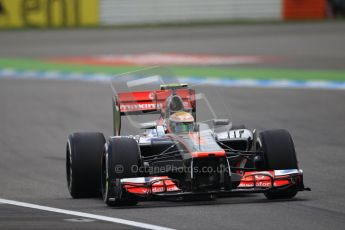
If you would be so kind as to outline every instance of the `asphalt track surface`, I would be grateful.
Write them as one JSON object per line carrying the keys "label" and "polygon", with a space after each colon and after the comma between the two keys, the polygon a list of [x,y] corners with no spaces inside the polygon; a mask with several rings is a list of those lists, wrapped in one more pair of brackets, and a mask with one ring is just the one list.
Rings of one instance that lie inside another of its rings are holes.
{"label": "asphalt track surface", "polygon": [[[99,131],[111,135],[111,91],[108,85],[82,82],[39,80],[22,80],[0,79],[0,198],[130,220],[179,229],[343,229],[345,224],[345,194],[344,172],[345,91],[323,90],[219,88],[215,89],[225,98],[224,102],[230,107],[233,121],[259,130],[281,128],[287,128],[294,138],[300,166],[305,171],[305,182],[313,191],[300,193],[291,201],[268,201],[261,195],[242,195],[210,201],[180,202],[144,202],[135,207],[107,208],[100,199],[71,199],[66,188],[65,171],[65,142],[68,134],[77,131]],[[278,67],[344,69],[345,58],[344,46],[345,24],[266,25],[244,26],[125,30],[106,30],[49,31],[45,32],[27,31],[0,32],[0,56],[25,57],[41,57],[63,55],[78,55],[112,53],[131,53],[167,51],[198,53],[282,55],[288,57],[287,61],[262,66]],[[70,220],[78,217],[0,203],[0,229],[134,229],[129,226],[96,220],[91,222]],[[206,87],[204,91],[213,91],[213,87]]]}

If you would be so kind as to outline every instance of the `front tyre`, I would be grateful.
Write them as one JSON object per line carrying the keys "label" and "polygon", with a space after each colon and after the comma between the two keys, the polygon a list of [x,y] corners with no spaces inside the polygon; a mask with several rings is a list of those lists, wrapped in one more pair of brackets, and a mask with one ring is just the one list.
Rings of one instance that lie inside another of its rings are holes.
{"label": "front tyre", "polygon": [[102,175],[101,179],[102,189],[102,194],[104,202],[109,206],[132,205],[136,205],[137,201],[134,197],[127,193],[123,191],[121,185],[120,180],[124,178],[130,178],[139,177],[139,173],[138,170],[132,170],[134,169],[138,169],[141,164],[141,158],[139,146],[137,142],[133,138],[119,137],[110,138],[108,143],[107,148],[102,158]]}
{"label": "front tyre", "polygon": [[[294,169],[298,169],[298,166],[296,154],[293,141],[288,131],[280,129],[282,130],[271,130],[265,131],[260,133],[259,137],[260,143],[260,147],[264,154],[266,170],[279,170]],[[292,198],[297,194],[298,190],[296,187],[291,187],[284,189],[276,189],[265,193],[266,198],[271,199],[288,199]]]}
{"label": "front tyre", "polygon": [[66,169],[67,183],[70,194],[73,198],[77,198],[98,197],[100,196],[101,180],[100,182],[101,170],[101,161],[102,155],[104,151],[105,139],[102,133],[85,132],[83,133],[74,133],[69,135],[66,148]]}

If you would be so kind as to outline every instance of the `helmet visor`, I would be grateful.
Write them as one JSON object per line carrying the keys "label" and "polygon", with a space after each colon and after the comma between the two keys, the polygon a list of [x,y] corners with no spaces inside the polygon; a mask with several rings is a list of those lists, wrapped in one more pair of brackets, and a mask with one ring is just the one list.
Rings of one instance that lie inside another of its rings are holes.
{"label": "helmet visor", "polygon": [[194,128],[194,123],[192,122],[171,122],[171,127],[173,132],[176,133],[185,133],[192,132]]}

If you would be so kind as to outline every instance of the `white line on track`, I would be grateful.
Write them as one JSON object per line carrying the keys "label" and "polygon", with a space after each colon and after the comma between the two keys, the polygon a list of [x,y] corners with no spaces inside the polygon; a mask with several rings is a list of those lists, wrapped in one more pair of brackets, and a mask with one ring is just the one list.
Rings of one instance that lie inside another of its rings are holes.
{"label": "white line on track", "polygon": [[40,210],[57,213],[87,218],[98,220],[115,223],[144,229],[161,230],[175,230],[171,228],[161,227],[163,226],[161,226],[144,223],[118,218],[110,217],[88,213],[81,212],[62,209],[45,206],[38,205],[29,203],[5,199],[0,198],[0,203],[22,207]]}

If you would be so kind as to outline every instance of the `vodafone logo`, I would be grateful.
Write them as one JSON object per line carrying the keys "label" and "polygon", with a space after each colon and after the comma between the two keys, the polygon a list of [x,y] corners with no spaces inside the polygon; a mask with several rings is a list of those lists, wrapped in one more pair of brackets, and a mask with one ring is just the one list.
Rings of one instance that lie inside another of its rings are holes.
{"label": "vodafone logo", "polygon": [[154,99],[154,93],[150,92],[152,93],[149,93],[148,98],[152,100]]}

